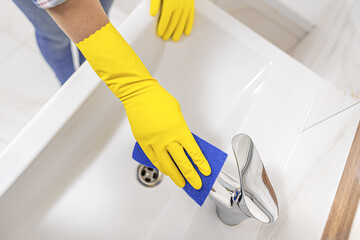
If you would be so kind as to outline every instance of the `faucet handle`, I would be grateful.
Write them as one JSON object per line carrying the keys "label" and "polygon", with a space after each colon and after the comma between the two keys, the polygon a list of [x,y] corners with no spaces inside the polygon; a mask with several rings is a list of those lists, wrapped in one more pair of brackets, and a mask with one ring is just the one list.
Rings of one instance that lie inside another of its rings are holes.
{"label": "faucet handle", "polygon": [[223,171],[221,171],[210,193],[210,197],[215,201],[217,213],[221,221],[229,225],[235,225],[249,218],[254,218],[264,223],[270,223],[275,221],[278,216],[278,204],[275,192],[270,182],[258,152],[249,136],[245,134],[237,134],[232,140],[232,146],[235,156],[239,178],[235,178]]}
{"label": "faucet handle", "polygon": [[232,146],[237,164],[239,174],[241,197],[237,203],[239,208],[247,215],[264,223],[270,223],[275,221],[278,216],[278,204],[275,192],[269,180],[261,158],[253,142],[249,136],[245,134],[238,134],[232,138]]}

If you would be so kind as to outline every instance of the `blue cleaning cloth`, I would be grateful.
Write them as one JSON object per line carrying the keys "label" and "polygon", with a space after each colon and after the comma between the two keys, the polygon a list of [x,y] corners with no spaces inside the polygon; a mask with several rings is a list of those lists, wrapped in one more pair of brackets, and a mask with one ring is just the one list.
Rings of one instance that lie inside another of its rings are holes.
{"label": "blue cleaning cloth", "polygon": [[[209,163],[211,168],[211,175],[207,176],[202,175],[199,170],[190,157],[186,152],[186,154],[190,160],[195,169],[198,173],[202,181],[202,188],[198,190],[194,189],[187,181],[183,189],[195,202],[202,206],[204,202],[209,194],[224,164],[227,157],[227,154],[216,147],[197,136],[194,133],[193,135],[202,152]],[[135,146],[133,150],[132,158],[141,164],[156,169],[156,168],[151,162],[145,154],[138,143],[136,142]]]}

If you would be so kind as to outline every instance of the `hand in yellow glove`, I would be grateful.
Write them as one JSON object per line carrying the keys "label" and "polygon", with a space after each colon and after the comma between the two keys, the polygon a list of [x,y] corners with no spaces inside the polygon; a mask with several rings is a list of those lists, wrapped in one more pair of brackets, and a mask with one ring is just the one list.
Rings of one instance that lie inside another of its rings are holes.
{"label": "hand in yellow glove", "polygon": [[191,32],[193,24],[195,7],[194,6],[194,0],[151,0],[150,13],[152,16],[156,16],[161,6],[161,12],[158,24],[157,31],[157,35],[161,37],[164,40],[168,40],[172,36],[173,41],[178,41],[180,38],[183,32],[188,36]]}
{"label": "hand in yellow glove", "polygon": [[170,176],[173,181],[181,188],[185,186],[183,175],[195,189],[200,189],[202,185],[201,179],[184,152],[184,148],[191,157],[203,175],[208,176],[211,172],[210,166],[205,158],[188,128],[180,109],[179,102],[163,88],[159,84],[150,74],[137,55],[116,30],[111,23],[109,23],[89,37],[77,44],[77,45],[94,70],[118,98],[123,102],[132,130],[134,136],[147,156],[158,169],[165,174]]}

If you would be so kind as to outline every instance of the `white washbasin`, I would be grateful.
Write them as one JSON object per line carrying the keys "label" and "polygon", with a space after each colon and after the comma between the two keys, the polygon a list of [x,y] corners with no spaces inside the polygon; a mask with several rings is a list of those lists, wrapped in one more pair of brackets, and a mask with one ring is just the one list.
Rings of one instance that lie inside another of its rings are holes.
{"label": "white washbasin", "polygon": [[[146,188],[139,184],[136,178],[137,165],[130,157],[135,142],[121,104],[98,78],[86,62],[71,78],[0,155],[0,239],[78,239],[184,239],[229,239],[241,235],[245,240],[253,236],[259,223],[250,220],[233,227],[226,226],[216,216],[214,204],[208,199],[201,209],[166,177],[160,185],[153,188]],[[193,32],[190,37],[183,37],[179,43],[165,42],[155,36],[156,20],[149,16],[149,1],[144,1],[118,29],[137,52],[145,64],[162,85],[179,100],[184,115],[191,130],[198,135],[230,154],[224,169],[236,176],[230,144],[232,136],[243,131],[252,137],[262,157],[270,179],[275,185],[279,178],[309,112],[314,98],[322,83],[320,78],[206,0],[196,0],[197,9]]]}

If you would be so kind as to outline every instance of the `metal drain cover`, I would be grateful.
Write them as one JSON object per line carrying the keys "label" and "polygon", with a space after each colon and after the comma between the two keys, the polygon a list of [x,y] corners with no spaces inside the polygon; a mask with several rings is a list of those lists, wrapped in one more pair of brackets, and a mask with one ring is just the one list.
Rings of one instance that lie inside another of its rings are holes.
{"label": "metal drain cover", "polygon": [[148,187],[153,187],[160,183],[163,175],[159,170],[148,167],[140,164],[138,167],[137,172],[137,177],[140,183],[145,186]]}

